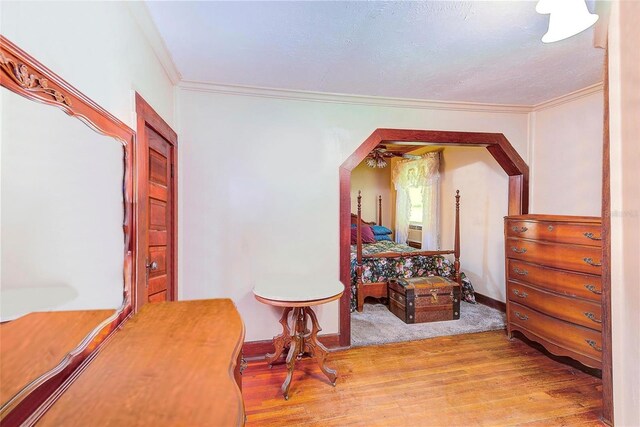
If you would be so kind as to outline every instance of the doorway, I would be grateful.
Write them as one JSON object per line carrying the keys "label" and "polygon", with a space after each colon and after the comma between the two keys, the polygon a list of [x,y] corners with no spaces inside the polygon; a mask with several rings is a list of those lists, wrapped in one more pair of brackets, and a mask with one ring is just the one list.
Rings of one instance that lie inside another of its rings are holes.
{"label": "doorway", "polygon": [[503,134],[491,133],[392,129],[376,129],[339,168],[340,195],[339,203],[340,215],[340,279],[346,289],[340,301],[339,316],[339,346],[344,347],[351,346],[351,318],[350,314],[351,298],[350,228],[351,218],[351,171],[377,146],[382,143],[395,144],[413,144],[445,146],[461,146],[486,148],[509,177],[508,215],[528,214],[528,180],[529,170],[527,165]]}
{"label": "doorway", "polygon": [[169,126],[140,95],[136,93],[137,133],[136,155],[138,172],[137,176],[138,204],[137,208],[138,228],[136,232],[138,249],[135,305],[136,311],[147,302],[173,301],[177,299],[177,135]]}

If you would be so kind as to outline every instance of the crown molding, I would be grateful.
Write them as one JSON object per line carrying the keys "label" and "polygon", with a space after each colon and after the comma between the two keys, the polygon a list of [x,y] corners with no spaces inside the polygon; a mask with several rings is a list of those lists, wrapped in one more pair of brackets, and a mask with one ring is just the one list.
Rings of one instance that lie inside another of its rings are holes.
{"label": "crown molding", "polygon": [[602,82],[597,83],[578,90],[543,102],[535,105],[531,107],[531,111],[535,112],[554,107],[591,95],[595,93],[602,92],[604,87]]}
{"label": "crown molding", "polygon": [[444,110],[503,113],[527,114],[564,104],[585,97],[603,90],[603,82],[597,83],[567,94],[533,105],[500,104],[414,99],[358,95],[271,88],[252,86],[222,84],[185,80],[181,80],[177,85],[180,90],[231,95],[303,101],[371,106],[401,108]]}
{"label": "crown molding", "polygon": [[231,95],[315,102],[345,104],[385,107],[423,109],[447,110],[485,112],[527,114],[532,111],[531,106],[503,104],[499,104],[464,102],[456,102],[414,99],[341,94],[296,90],[237,85],[219,84],[204,82],[183,80],[178,83],[178,88],[185,91],[213,93]]}
{"label": "crown molding", "polygon": [[181,74],[176,66],[168,49],[165,44],[163,39],[158,31],[146,5],[144,1],[128,1],[126,4],[131,14],[140,27],[165,72],[173,85],[178,85],[182,78]]}

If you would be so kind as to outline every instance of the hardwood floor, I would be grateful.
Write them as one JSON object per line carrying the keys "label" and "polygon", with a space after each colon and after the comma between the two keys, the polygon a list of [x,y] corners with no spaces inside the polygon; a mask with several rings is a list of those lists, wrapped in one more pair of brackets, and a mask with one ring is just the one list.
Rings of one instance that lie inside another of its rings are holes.
{"label": "hardwood floor", "polygon": [[572,367],[555,361],[517,339],[509,342],[504,331],[489,332],[436,338],[427,340],[352,349],[330,354],[327,365],[338,370],[337,386],[333,389],[312,360],[298,361],[290,392],[290,399],[285,402],[280,393],[280,386],[286,375],[286,365],[276,365],[270,370],[263,361],[251,362],[243,374],[243,392],[248,419],[247,426],[295,425],[316,426],[471,426],[475,425],[578,426],[601,426],[599,419],[602,389],[601,380]]}

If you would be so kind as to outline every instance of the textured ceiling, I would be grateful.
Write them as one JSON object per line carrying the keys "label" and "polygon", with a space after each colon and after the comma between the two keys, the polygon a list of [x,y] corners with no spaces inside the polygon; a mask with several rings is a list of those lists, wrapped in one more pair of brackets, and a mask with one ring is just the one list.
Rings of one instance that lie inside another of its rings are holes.
{"label": "textured ceiling", "polygon": [[593,48],[593,28],[569,39],[553,44],[543,44],[540,39],[547,29],[548,15],[537,15],[533,1],[457,2],[376,2],[372,1],[316,2],[147,2],[150,13],[184,80],[336,93],[436,100],[532,105],[602,81],[603,50]]}

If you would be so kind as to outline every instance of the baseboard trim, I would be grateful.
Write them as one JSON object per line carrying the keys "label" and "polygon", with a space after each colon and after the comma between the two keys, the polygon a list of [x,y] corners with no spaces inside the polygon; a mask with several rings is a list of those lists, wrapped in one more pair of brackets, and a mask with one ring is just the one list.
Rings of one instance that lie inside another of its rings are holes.
{"label": "baseboard trim", "polygon": [[475,292],[475,297],[477,302],[500,311],[506,314],[506,303],[499,301],[487,296]]}
{"label": "baseboard trim", "polygon": [[[274,351],[273,340],[263,340],[261,341],[257,341],[245,342],[243,346],[243,355],[246,360],[251,361],[260,360],[264,359],[265,355]],[[345,349],[345,347],[341,347],[339,343],[340,339],[340,334],[326,334],[318,337],[320,342],[324,345],[331,351],[335,351]]]}

